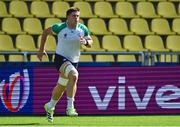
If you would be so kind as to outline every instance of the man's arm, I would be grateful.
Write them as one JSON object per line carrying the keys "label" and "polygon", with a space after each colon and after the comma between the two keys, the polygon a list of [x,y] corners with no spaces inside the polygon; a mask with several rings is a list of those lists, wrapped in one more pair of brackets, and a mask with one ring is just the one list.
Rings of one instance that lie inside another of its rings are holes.
{"label": "man's arm", "polygon": [[93,41],[90,35],[85,37],[80,38],[81,45],[82,44],[84,44],[86,47],[91,48],[93,43]]}
{"label": "man's arm", "polygon": [[42,34],[40,47],[38,52],[37,56],[41,62],[43,55],[47,55],[47,53],[45,51],[45,43],[48,35],[53,33],[51,29],[51,27],[50,27],[46,29],[45,29]]}

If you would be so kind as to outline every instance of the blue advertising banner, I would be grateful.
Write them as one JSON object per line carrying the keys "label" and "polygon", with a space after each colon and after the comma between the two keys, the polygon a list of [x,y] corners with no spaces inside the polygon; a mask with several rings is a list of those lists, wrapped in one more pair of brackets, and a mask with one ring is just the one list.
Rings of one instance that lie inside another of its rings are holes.
{"label": "blue advertising banner", "polygon": [[32,114],[32,93],[33,91],[32,86],[33,88],[32,81],[32,69],[20,68],[10,68],[6,67],[0,69],[0,114]]}

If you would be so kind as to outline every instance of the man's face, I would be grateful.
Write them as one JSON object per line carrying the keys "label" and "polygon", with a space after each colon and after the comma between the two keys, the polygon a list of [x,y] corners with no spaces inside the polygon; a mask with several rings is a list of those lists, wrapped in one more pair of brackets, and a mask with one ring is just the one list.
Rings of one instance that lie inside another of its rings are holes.
{"label": "man's face", "polygon": [[69,14],[67,18],[70,23],[75,23],[79,22],[79,18],[80,12],[79,11],[76,11],[72,12],[70,15]]}

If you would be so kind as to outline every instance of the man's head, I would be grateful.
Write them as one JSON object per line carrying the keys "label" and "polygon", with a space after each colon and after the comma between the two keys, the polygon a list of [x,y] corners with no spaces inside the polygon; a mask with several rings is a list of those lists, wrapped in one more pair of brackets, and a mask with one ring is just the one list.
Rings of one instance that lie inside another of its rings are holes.
{"label": "man's head", "polygon": [[79,20],[80,11],[79,8],[73,7],[71,7],[71,8],[67,10],[66,15],[68,22],[75,23],[77,23]]}

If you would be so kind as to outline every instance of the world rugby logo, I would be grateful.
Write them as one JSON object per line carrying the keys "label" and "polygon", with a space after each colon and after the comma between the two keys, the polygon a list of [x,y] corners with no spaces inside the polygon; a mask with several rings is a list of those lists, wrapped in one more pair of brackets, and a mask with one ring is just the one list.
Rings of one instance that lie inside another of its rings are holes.
{"label": "world rugby logo", "polygon": [[15,73],[10,75],[9,78],[9,83],[7,83],[4,79],[0,84],[0,91],[1,100],[4,105],[9,111],[13,112],[17,112],[21,109],[23,108],[27,101],[29,96],[30,86],[30,84],[28,70],[26,69],[23,70],[23,75],[19,72],[15,72]]}

